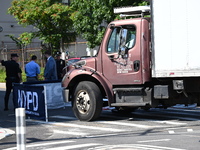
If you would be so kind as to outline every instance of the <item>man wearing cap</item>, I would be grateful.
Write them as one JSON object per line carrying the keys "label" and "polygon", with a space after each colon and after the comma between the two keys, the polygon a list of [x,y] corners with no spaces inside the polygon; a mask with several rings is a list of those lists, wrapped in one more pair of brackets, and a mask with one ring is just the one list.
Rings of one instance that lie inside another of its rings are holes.
{"label": "man wearing cap", "polygon": [[27,77],[27,82],[31,82],[38,81],[38,77],[37,79],[38,74],[40,74],[40,67],[36,62],[37,58],[38,57],[34,55],[31,57],[31,61],[30,62],[26,64],[25,68],[25,72]]}
{"label": "man wearing cap", "polygon": [[[6,91],[4,99],[5,105],[4,111],[7,111],[8,110],[8,106],[9,98],[11,91],[13,87],[13,83],[20,83],[22,79],[21,76],[22,71],[21,70],[19,64],[17,63],[18,59],[19,56],[16,54],[11,54],[11,60],[7,61],[2,60],[1,62],[3,67],[4,65],[6,69]],[[15,104],[15,103],[13,100],[14,107],[18,107]]]}
{"label": "man wearing cap", "polygon": [[63,75],[63,69],[65,66],[65,61],[61,59],[61,52],[57,52],[56,55],[56,59],[54,60],[56,60],[57,74],[58,79],[62,79]]}

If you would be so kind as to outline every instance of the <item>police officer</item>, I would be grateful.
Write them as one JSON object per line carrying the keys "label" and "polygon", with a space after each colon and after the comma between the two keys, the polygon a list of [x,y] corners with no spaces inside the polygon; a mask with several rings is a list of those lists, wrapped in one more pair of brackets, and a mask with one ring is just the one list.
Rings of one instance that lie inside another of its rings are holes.
{"label": "police officer", "polygon": [[[21,74],[22,72],[20,68],[18,62],[17,64],[18,60],[18,57],[20,57],[16,54],[11,54],[11,60],[7,61],[2,60],[1,62],[3,67],[4,65],[6,69],[6,91],[4,99],[4,102],[5,106],[4,111],[7,111],[8,110],[8,106],[9,98],[11,91],[13,87],[13,83],[20,83],[22,78],[21,79]],[[17,105],[16,107],[14,100],[13,101],[14,106],[16,109]]]}
{"label": "police officer", "polygon": [[65,66],[65,61],[61,59],[61,52],[56,52],[56,59],[57,73],[58,79],[62,79],[63,75],[63,69]]}

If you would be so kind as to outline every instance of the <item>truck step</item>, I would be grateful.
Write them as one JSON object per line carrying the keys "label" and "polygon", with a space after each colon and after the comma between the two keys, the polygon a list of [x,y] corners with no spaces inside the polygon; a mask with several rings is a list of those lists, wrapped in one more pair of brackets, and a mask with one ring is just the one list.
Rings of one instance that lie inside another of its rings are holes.
{"label": "truck step", "polygon": [[125,106],[132,107],[130,106],[137,107],[145,106],[149,103],[111,103],[112,108],[113,107],[115,107],[119,106],[117,107],[121,106]]}
{"label": "truck step", "polygon": [[113,91],[116,92],[124,92],[122,91],[127,92],[131,92],[129,91],[135,92],[139,92],[143,90],[143,87],[134,87],[132,88],[114,88]]}

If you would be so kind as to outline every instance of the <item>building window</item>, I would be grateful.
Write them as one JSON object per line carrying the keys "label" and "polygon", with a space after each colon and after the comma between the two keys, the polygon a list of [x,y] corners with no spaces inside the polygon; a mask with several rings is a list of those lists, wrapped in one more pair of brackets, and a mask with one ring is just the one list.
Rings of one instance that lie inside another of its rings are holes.
{"label": "building window", "polygon": [[70,0],[62,0],[62,3],[66,5],[70,5]]}

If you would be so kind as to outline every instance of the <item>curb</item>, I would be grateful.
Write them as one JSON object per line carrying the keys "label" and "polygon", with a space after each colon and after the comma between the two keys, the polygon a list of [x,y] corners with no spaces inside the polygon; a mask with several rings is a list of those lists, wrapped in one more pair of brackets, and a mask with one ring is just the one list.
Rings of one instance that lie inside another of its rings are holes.
{"label": "curb", "polygon": [[6,87],[6,83],[0,83],[0,88],[1,88],[5,89]]}
{"label": "curb", "polygon": [[0,128],[0,140],[6,137],[13,136],[11,135],[15,134],[15,131],[8,129],[4,128]]}

